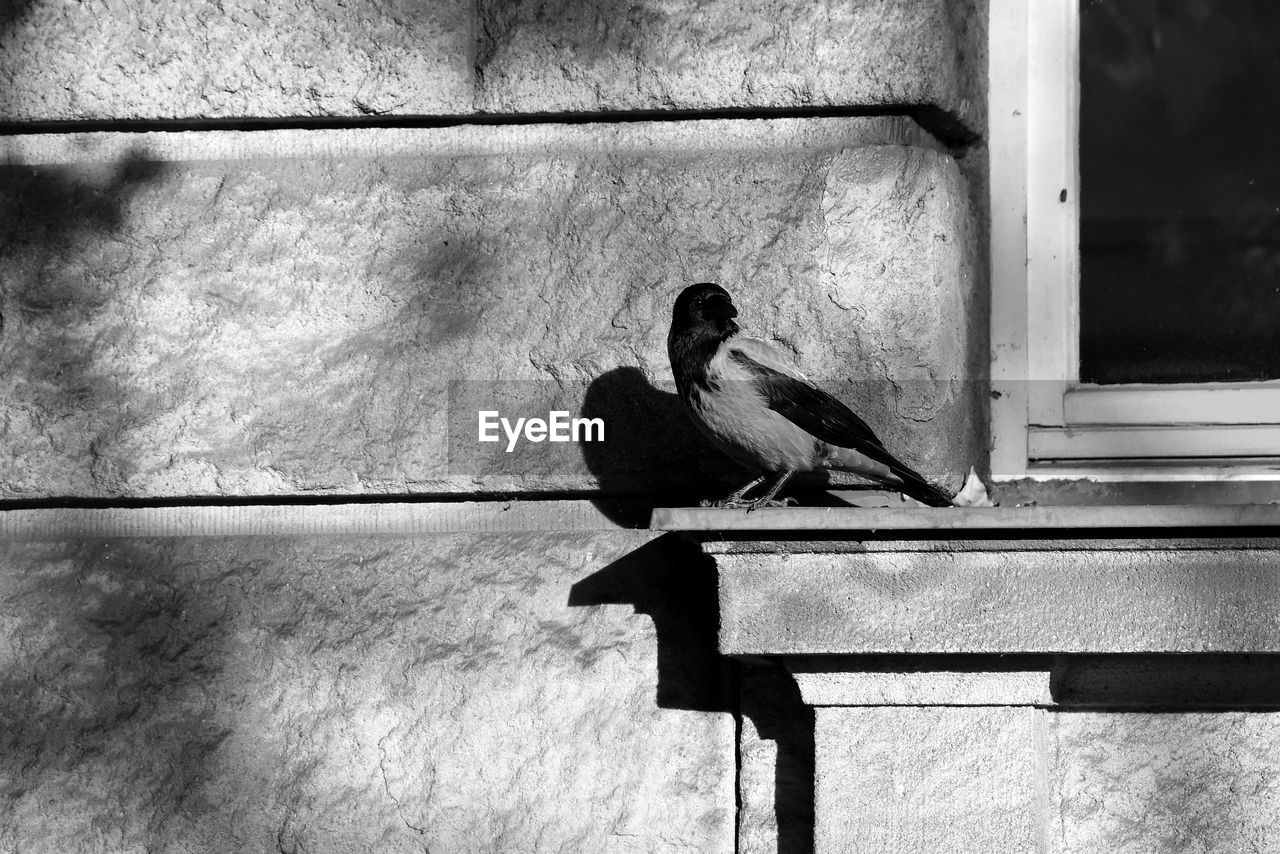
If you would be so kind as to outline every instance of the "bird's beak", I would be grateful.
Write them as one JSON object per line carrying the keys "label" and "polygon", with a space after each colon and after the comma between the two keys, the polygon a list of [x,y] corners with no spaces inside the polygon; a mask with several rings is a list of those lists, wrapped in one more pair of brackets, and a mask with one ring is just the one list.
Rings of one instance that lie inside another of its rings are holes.
{"label": "bird's beak", "polygon": [[731,301],[727,296],[716,295],[707,301],[708,314],[713,317],[718,318],[734,318],[738,315],[738,311]]}

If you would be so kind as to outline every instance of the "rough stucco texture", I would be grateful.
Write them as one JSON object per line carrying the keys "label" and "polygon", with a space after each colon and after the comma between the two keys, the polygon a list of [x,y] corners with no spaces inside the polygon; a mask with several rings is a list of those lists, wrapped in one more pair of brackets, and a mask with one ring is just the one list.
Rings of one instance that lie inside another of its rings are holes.
{"label": "rough stucco texture", "polygon": [[[669,131],[636,127],[571,131],[594,142],[575,153],[557,129],[538,129],[540,144],[486,155],[481,129],[454,131],[460,147],[382,156],[322,156],[172,161],[148,156],[146,136],[111,163],[8,167],[0,176],[0,496],[121,496],[602,488],[615,492],[677,486],[714,494],[744,477],[695,433],[671,388],[665,341],[673,296],[691,281],[720,280],[736,297],[745,329],[794,353],[801,368],[852,404],[896,453],[953,490],[982,453],[980,359],[971,311],[975,267],[964,183],[952,157],[925,146],[874,143],[880,119],[704,123]],[[604,419],[605,443],[525,444],[514,453],[478,441],[477,411],[496,403],[505,416],[545,416],[551,406]],[[819,141],[801,148],[772,144],[780,127]],[[632,145],[636,136],[678,132],[670,147]],[[407,135],[387,130],[362,137],[370,147]],[[716,139],[736,134],[736,144],[718,149]]]}
{"label": "rough stucco texture", "polygon": [[1280,810],[1280,786],[1275,767],[1280,748],[1280,714],[1234,712],[1226,713],[1137,714],[1068,713],[1052,715],[1053,797],[1050,850],[1059,854],[1167,854],[1209,854],[1213,852],[1270,852],[1280,850],[1280,832],[1275,819]]}
{"label": "rough stucco texture", "polygon": [[462,0],[364,0],[358,3],[322,3],[311,0],[201,0],[177,3],[149,0],[73,3],[50,0],[12,0],[0,14],[0,115],[10,121],[214,117],[268,117],[469,112],[473,95],[470,62],[471,4]]}
{"label": "rough stucco texture", "polygon": [[975,21],[983,17],[969,3],[942,1],[863,0],[859,2],[792,0],[686,3],[561,0],[482,0],[477,65],[481,78],[479,106],[490,111],[699,108],[783,105],[935,105],[972,123],[978,111]]}
{"label": "rough stucco texture", "polygon": [[1038,819],[1032,728],[1036,710],[1025,708],[822,707],[816,710],[816,854],[863,852],[881,854],[978,854],[1037,851]]}
{"label": "rough stucco texture", "polygon": [[1280,652],[1277,613],[1276,552],[1273,548],[1157,549],[1115,549],[901,552],[886,551],[843,554],[748,554],[719,556],[720,580],[721,650],[727,654],[1042,653]]}
{"label": "rough stucco texture", "polygon": [[53,0],[13,0],[0,7],[0,119],[16,121],[125,118],[345,116],[655,109],[667,108],[925,105],[939,108],[972,127],[980,125],[985,9],[981,0],[823,0],[762,0],[687,4],[527,0],[486,2],[385,0],[338,5],[310,0],[163,3],[152,0],[70,3]]}
{"label": "rough stucco texture", "polygon": [[586,852],[731,852],[733,847],[734,728],[704,614],[672,604],[700,571],[713,587],[711,568],[681,564],[679,555],[650,546],[651,563],[617,564],[646,541],[645,533],[588,535],[463,535],[422,538],[203,538],[7,544],[0,547],[0,849],[29,851]]}

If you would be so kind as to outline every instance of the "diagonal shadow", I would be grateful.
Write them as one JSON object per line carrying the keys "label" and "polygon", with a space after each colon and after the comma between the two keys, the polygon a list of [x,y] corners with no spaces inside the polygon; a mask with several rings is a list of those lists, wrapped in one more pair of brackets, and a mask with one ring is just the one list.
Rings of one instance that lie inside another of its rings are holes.
{"label": "diagonal shadow", "polygon": [[[659,537],[572,585],[567,603],[575,608],[626,604],[652,619],[657,637],[657,705],[661,708],[728,714],[750,718],[761,738],[776,741],[777,755],[774,780],[778,854],[810,854],[813,849],[813,716],[789,675],[770,664],[735,660],[720,654],[718,647],[718,582],[715,563],[693,543],[672,533]],[[755,698],[768,696],[767,703]]]}

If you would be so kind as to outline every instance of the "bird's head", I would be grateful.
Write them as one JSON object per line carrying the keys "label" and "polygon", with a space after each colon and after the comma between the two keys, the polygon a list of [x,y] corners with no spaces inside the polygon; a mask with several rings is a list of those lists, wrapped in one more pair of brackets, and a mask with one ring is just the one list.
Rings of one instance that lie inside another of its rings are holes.
{"label": "bird's head", "polygon": [[739,314],[728,292],[718,284],[705,282],[692,285],[684,289],[675,301],[672,319],[672,331],[702,330],[713,331],[724,338],[739,331],[734,319]]}

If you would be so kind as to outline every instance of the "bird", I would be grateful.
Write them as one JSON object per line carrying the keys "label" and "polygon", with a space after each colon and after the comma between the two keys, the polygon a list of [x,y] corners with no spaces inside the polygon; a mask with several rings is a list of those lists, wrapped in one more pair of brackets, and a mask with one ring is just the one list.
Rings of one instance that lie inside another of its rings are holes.
{"label": "bird", "polygon": [[[729,293],[717,283],[701,282],[687,286],[675,300],[667,343],[669,358],[678,393],[696,426],[727,456],[759,476],[712,506],[751,509],[792,505],[794,500],[774,500],[783,486],[795,473],[823,469],[851,472],[894,489],[935,508],[954,506],[950,498],[889,452],[868,425],[846,405],[807,379],[784,352],[766,341],[739,335],[738,312]],[[760,497],[749,501],[746,494],[772,476],[772,481]]]}

